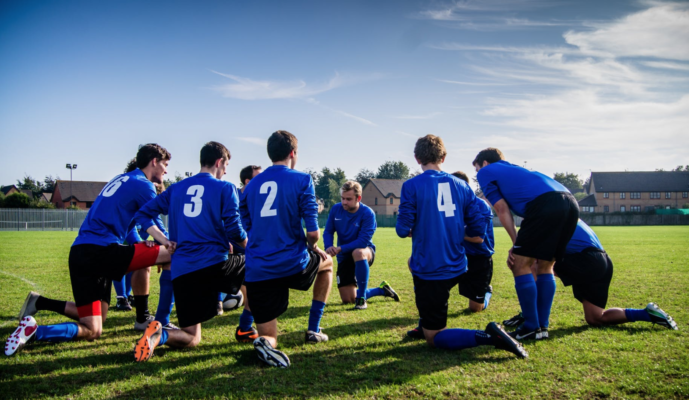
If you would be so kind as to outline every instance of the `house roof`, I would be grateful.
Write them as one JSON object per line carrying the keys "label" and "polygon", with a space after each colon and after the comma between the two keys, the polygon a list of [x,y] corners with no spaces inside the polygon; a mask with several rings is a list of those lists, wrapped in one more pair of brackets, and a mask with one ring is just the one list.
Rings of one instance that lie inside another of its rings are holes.
{"label": "house roof", "polygon": [[28,196],[31,199],[33,199],[33,192],[31,190],[25,189],[20,189],[19,191],[24,194]]}
{"label": "house roof", "polygon": [[19,189],[14,185],[6,185],[8,186],[4,186],[0,187],[0,192],[1,192],[6,195],[13,187],[16,191],[17,190]]}
{"label": "house roof", "polygon": [[401,191],[402,185],[406,180],[385,179],[381,179],[373,178],[368,181],[365,186],[372,184],[378,189],[385,198],[389,197],[391,195],[398,198],[401,198]]}
{"label": "house roof", "polygon": [[54,193],[47,192],[43,192],[41,195],[43,200],[47,200],[45,201],[50,202],[52,198],[53,194]]}
{"label": "house roof", "polygon": [[579,206],[586,206],[591,207],[589,206],[598,207],[597,202],[594,194],[592,194],[585,197],[578,201]]}
{"label": "house roof", "polygon": [[[71,181],[71,191],[72,195],[76,200],[84,202],[93,202],[108,182],[82,181]],[[69,201],[70,191],[70,181],[57,180],[56,183],[56,193],[59,189],[60,196],[62,197],[61,201]]]}
{"label": "house roof", "polygon": [[683,172],[661,171],[657,172],[645,171],[635,172],[592,172],[591,177],[596,192],[678,192],[689,191],[689,172]]}

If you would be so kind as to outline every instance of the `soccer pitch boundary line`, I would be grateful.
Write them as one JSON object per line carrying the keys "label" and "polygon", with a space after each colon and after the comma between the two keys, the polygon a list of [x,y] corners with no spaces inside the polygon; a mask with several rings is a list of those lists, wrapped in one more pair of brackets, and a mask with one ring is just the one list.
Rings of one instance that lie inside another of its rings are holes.
{"label": "soccer pitch boundary line", "polygon": [[[21,276],[17,275],[1,270],[0,269],[0,273],[4,274],[13,278],[18,279],[28,284],[34,289],[38,290],[38,285],[35,283]],[[2,328],[10,324],[15,323],[17,322],[15,317],[12,319],[4,322],[0,324],[0,328]]]}

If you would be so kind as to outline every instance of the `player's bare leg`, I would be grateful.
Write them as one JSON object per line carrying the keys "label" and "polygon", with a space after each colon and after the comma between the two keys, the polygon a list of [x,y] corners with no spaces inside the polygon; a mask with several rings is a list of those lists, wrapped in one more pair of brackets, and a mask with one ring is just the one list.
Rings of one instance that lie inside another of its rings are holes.
{"label": "player's bare leg", "polygon": [[354,284],[349,285],[338,288],[341,299],[344,304],[351,304],[355,302],[356,298],[356,292],[357,286]]}

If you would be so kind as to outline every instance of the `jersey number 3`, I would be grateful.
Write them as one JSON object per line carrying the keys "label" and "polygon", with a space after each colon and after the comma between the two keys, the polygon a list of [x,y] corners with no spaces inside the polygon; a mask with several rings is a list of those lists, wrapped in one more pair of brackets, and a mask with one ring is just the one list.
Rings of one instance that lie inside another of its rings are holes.
{"label": "jersey number 3", "polygon": [[260,188],[260,194],[268,194],[266,201],[260,212],[260,217],[268,217],[277,215],[277,210],[272,208],[274,202],[276,198],[278,187],[276,181],[266,181]]}
{"label": "jersey number 3", "polygon": [[437,204],[439,211],[445,213],[445,217],[453,217],[456,207],[452,200],[452,195],[450,185],[450,183],[447,182],[443,183],[439,183],[438,189],[438,193]]}
{"label": "jersey number 3", "polygon": [[186,195],[194,196],[190,199],[192,203],[185,203],[183,210],[184,215],[188,217],[196,217],[201,214],[203,204],[201,198],[204,192],[204,187],[201,185],[193,185],[188,188]]}

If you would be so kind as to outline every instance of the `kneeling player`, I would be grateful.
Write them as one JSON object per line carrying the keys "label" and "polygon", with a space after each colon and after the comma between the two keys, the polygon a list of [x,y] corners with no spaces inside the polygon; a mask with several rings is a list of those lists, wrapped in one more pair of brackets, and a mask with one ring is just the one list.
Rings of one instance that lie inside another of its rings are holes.
{"label": "kneeling player", "polygon": [[[593,230],[583,221],[579,220],[574,234],[567,245],[564,257],[555,264],[554,269],[556,274],[562,281],[565,286],[572,286],[574,297],[582,303],[586,322],[592,326],[610,325],[641,321],[654,323],[673,330],[678,330],[676,322],[655,303],[649,303],[645,309],[628,309],[615,308],[605,309],[607,303],[609,289],[613,274],[613,264]],[[523,322],[523,318],[520,314],[504,322],[514,327]],[[546,332],[544,338],[548,337]]]}
{"label": "kneeling player", "polygon": [[[75,302],[52,300],[31,292],[27,298],[20,313],[20,325],[6,342],[5,354],[9,356],[14,354],[30,340],[57,342],[80,340],[93,340],[100,337],[111,296],[112,280],[121,280],[126,273],[171,261],[167,248],[174,252],[174,243],[164,239],[165,248],[151,243],[139,243],[126,246],[122,244],[131,227],[134,214],[145,204],[157,195],[152,182],[161,184],[171,156],[167,150],[156,144],[147,144],[139,149],[137,156],[137,170],[117,176],[106,185],[96,199],[78,233],[69,253],[69,268],[72,288]],[[76,323],[66,323],[48,326],[38,326],[33,316],[39,310],[53,311],[79,321]]]}
{"label": "kneeling player", "polygon": [[201,171],[197,174],[172,185],[162,194],[144,206],[136,215],[136,221],[157,240],[162,241],[165,237],[156,226],[154,220],[160,214],[169,214],[170,236],[178,244],[171,263],[172,281],[180,330],[163,330],[160,321],[152,321],[135,347],[135,360],[146,361],[151,357],[156,346],[164,344],[180,348],[197,346],[201,340],[201,323],[217,315],[217,292],[236,293],[244,282],[244,256],[240,254],[228,254],[230,239],[245,247],[247,235],[241,226],[237,190],[233,184],[220,180],[225,175],[231,154],[223,144],[209,141],[201,150]]}
{"label": "kneeling player", "polygon": [[[277,319],[289,306],[289,289],[307,291],[313,284],[313,295],[308,326],[305,336],[306,343],[316,343],[328,341],[328,336],[320,330],[320,323],[332,283],[332,258],[317,246],[320,235],[317,217],[318,208],[311,176],[294,170],[297,160],[297,138],[287,131],[277,131],[268,138],[268,155],[274,164],[257,176],[246,186],[240,205],[243,221],[249,234],[249,241],[246,250],[246,286],[259,336],[254,342],[254,346],[261,361],[275,367],[287,367],[291,364],[287,355],[277,349]],[[307,232],[306,237],[302,226],[302,219]]]}
{"label": "kneeling player", "polygon": [[452,350],[474,347],[480,345],[490,345],[512,352],[521,358],[528,355],[519,342],[512,338],[496,323],[491,322],[484,331],[461,329],[446,329],[448,302],[451,289],[458,284],[467,268],[467,261],[461,243],[465,236],[475,237],[486,231],[485,220],[480,212],[478,200],[471,189],[462,181],[442,171],[440,167],[447,153],[441,138],[429,134],[417,141],[414,151],[415,158],[425,172],[403,183],[396,232],[401,238],[412,237],[412,255],[409,262],[414,281],[416,302],[426,340],[429,346]]}
{"label": "kneeling player", "polygon": [[[378,288],[368,289],[369,269],[375,259],[375,246],[371,240],[376,229],[376,221],[374,212],[367,206],[361,203],[362,187],[358,182],[347,181],[341,189],[341,202],[332,206],[323,235],[326,252],[333,257],[337,256],[338,263],[337,274],[337,284],[343,303],[356,303],[354,309],[362,310],[367,308],[367,299],[376,296],[392,297],[395,301],[400,301],[399,297],[387,282],[383,281]],[[338,237],[338,245],[333,247],[333,241],[335,232]]]}

